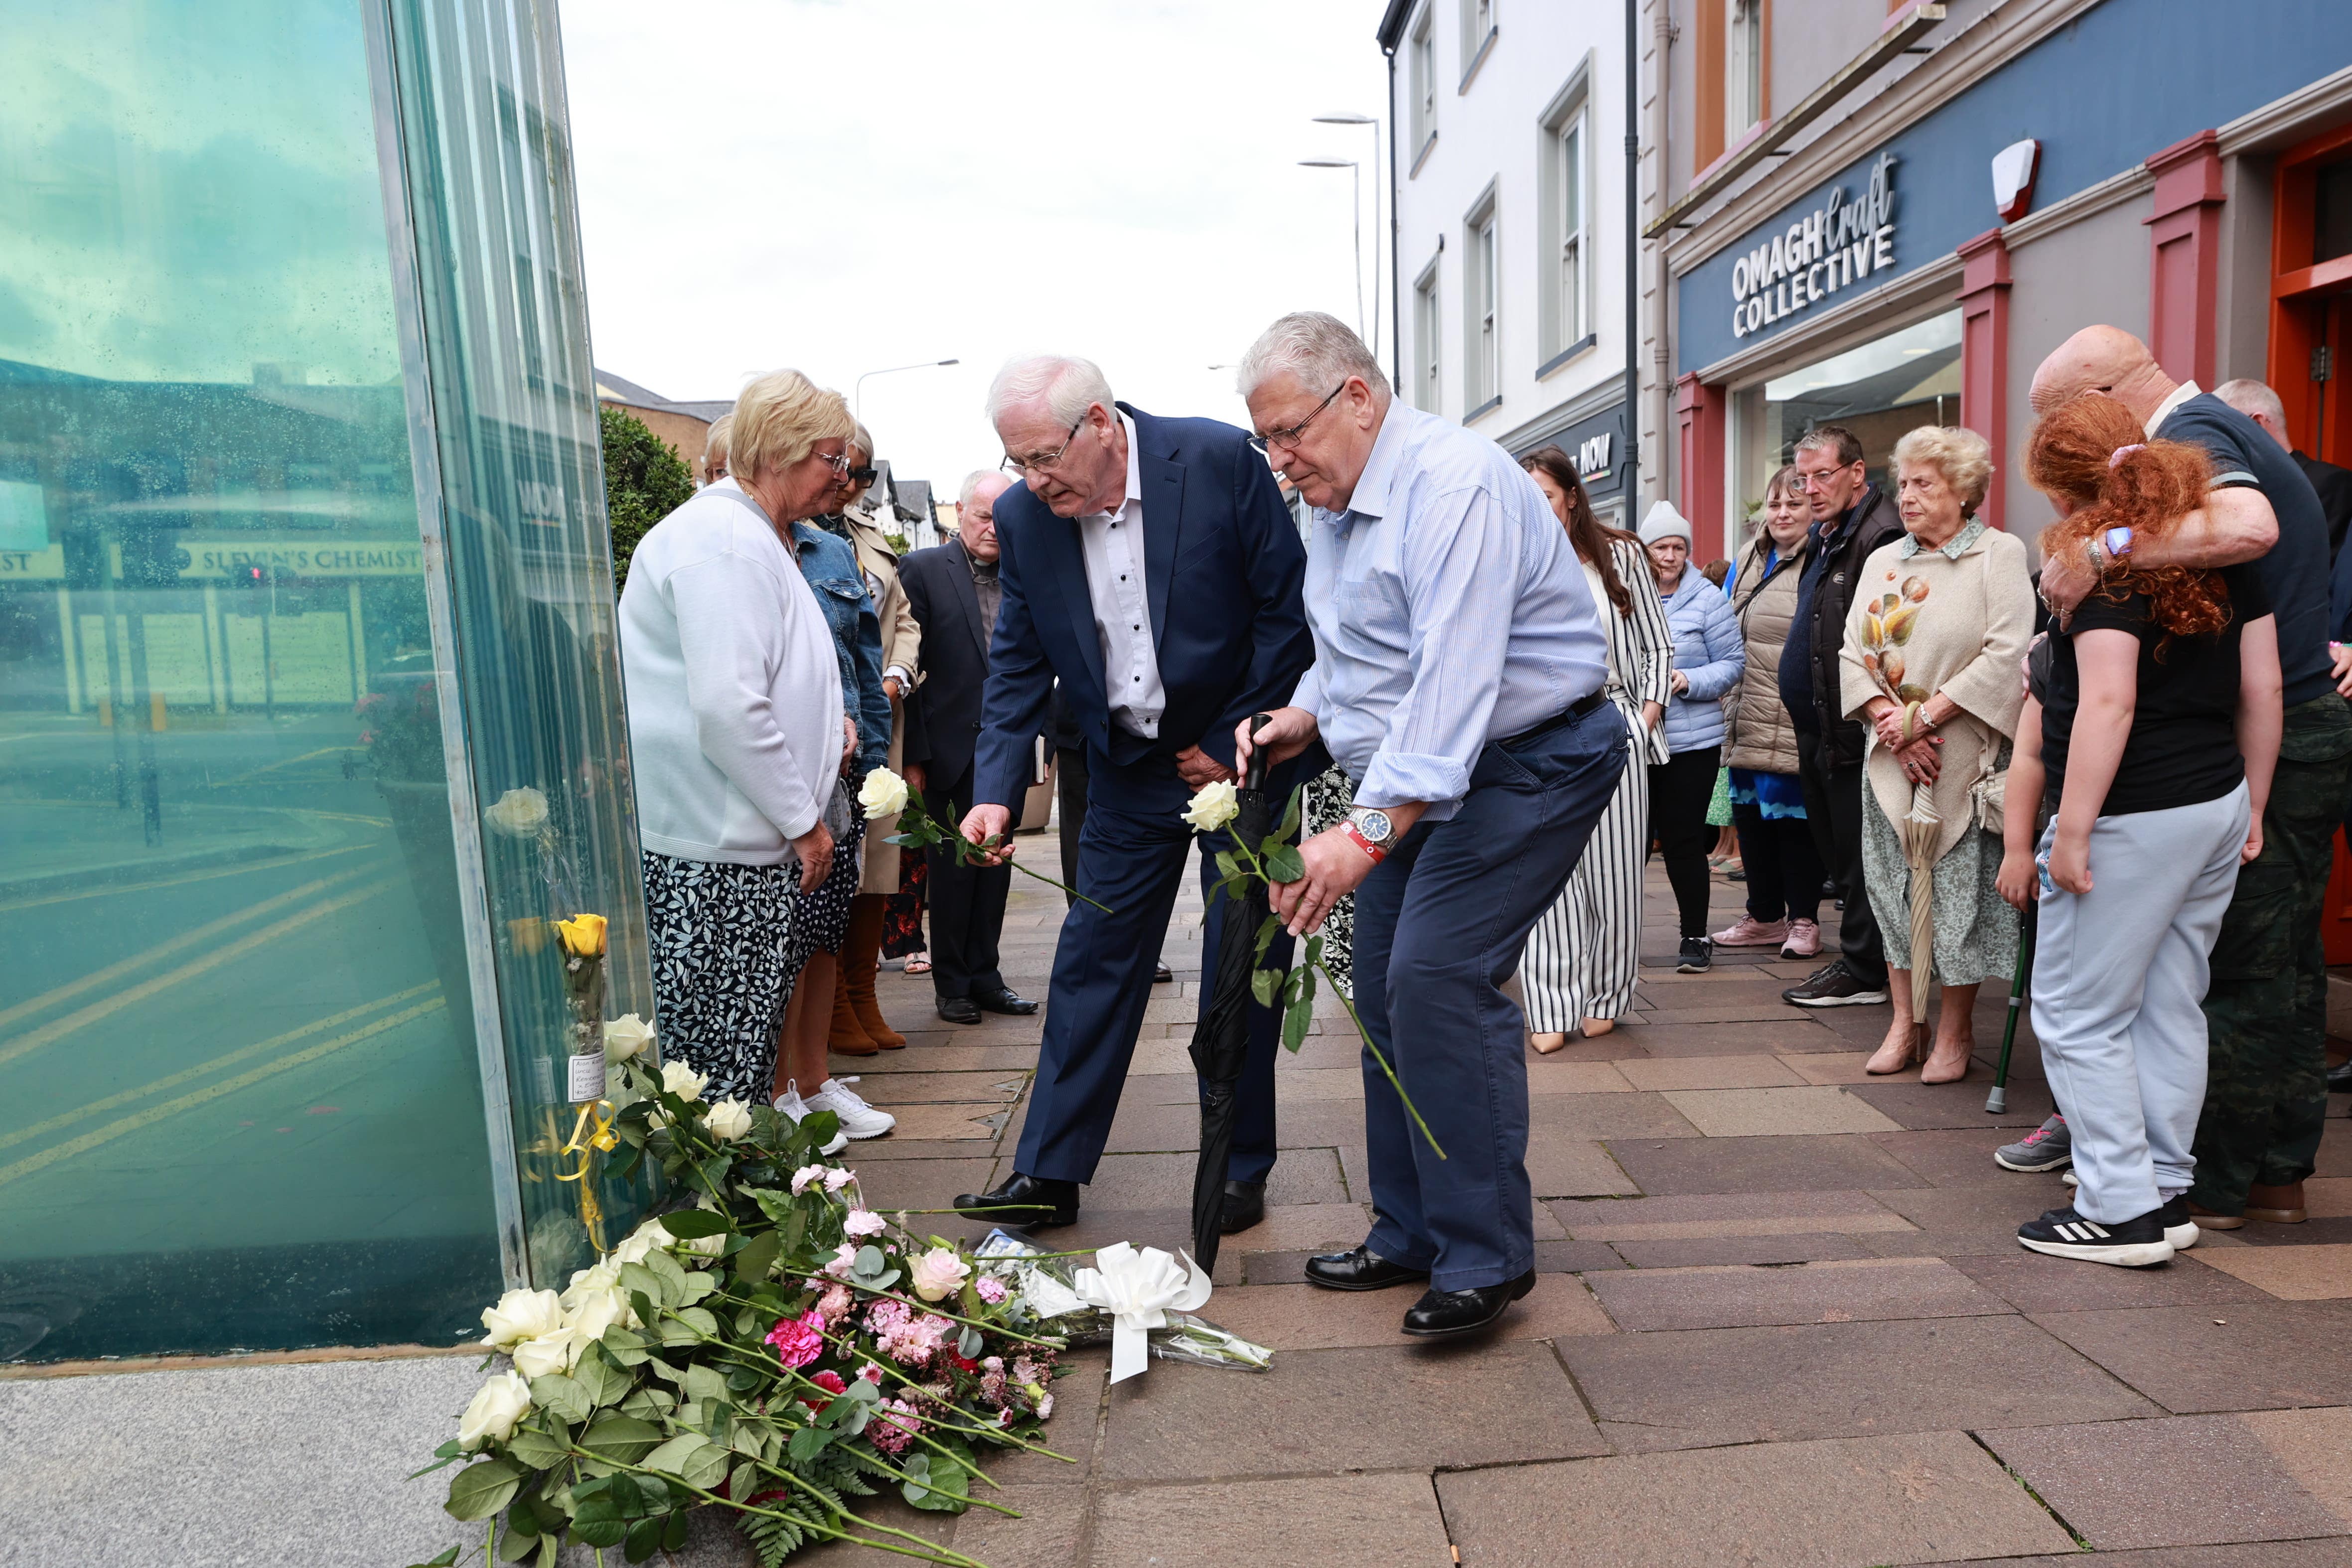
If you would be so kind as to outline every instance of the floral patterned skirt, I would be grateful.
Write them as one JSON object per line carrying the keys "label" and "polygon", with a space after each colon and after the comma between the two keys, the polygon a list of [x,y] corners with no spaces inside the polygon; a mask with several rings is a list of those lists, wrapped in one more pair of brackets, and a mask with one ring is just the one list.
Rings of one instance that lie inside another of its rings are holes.
{"label": "floral patterned skirt", "polygon": [[814,893],[794,893],[793,931],[795,946],[788,956],[788,976],[794,979],[809,956],[820,952],[838,954],[845,937],[850,904],[862,879],[859,852],[866,823],[861,815],[852,814],[848,831],[836,840],[829,874]]}
{"label": "floral patterned skirt", "polygon": [[[1344,821],[1352,806],[1353,780],[1336,765],[1307,783],[1300,841]],[[1325,941],[1320,955],[1339,989],[1352,1000],[1352,929],[1354,904],[1352,893],[1336,902],[1320,931]]]}
{"label": "floral patterned skirt", "polygon": [[793,864],[753,865],[693,861],[645,852],[642,858],[659,1040],[665,1058],[683,1061],[710,1079],[708,1100],[733,1097],[763,1103],[772,1092],[776,1030],[789,992],[798,873]]}

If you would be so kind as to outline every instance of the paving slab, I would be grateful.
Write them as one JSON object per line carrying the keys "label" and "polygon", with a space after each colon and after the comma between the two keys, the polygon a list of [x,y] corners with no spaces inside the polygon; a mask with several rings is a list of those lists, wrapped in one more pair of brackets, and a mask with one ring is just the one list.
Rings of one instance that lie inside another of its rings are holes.
{"label": "paving slab", "polygon": [[1568,1561],[1628,1568],[1691,1568],[1701,1563],[1780,1568],[1866,1568],[1873,1564],[1941,1563],[1957,1555],[2071,1550],[2069,1536],[1984,1451],[1958,1432],[1937,1433],[1606,1458],[1570,1463],[1439,1476],[1436,1485],[1465,1568],[1550,1568]]}
{"label": "paving slab", "polygon": [[2342,1532],[2346,1523],[2280,1469],[2269,1451],[2233,1416],[2197,1416],[1980,1431],[1976,1436],[2097,1551],[2304,1538]]}
{"label": "paving slab", "polygon": [[1873,1188],[1873,1196],[1918,1227],[1916,1234],[1885,1236],[1865,1243],[1883,1256],[1913,1255],[2010,1254],[2022,1250],[2015,1237],[2019,1226],[2053,1206],[2043,1188],[2028,1178],[1982,1187]]}
{"label": "paving slab", "polygon": [[[1020,1518],[1008,1518],[977,1506],[957,1518],[948,1542],[957,1552],[989,1564],[989,1568],[1079,1568],[1086,1560],[1081,1553],[1087,1519],[1093,1501],[1082,1487],[1004,1485],[1002,1490],[980,1489],[988,1500],[1019,1511]],[[904,1557],[886,1557],[888,1563],[905,1565],[909,1560]]]}
{"label": "paving slab", "polygon": [[[2035,1201],[2053,1195],[2063,1202],[2065,1190],[2057,1172],[2033,1174],[2011,1172],[1997,1165],[1992,1154],[2000,1147],[2018,1140],[2013,1129],[1988,1127],[1891,1132],[1874,1134],[1871,1142],[1932,1184],[1940,1186],[2007,1186],[2036,1197],[2021,1201]],[[2045,1200],[2040,1207],[2054,1206]]]}
{"label": "paving slab", "polygon": [[1228,1568],[1237,1561],[1297,1565],[1300,1568],[1424,1568],[1447,1563],[1449,1542],[1435,1492],[1427,1475],[1415,1473],[1290,1479],[1212,1486],[1156,1486],[1108,1491],[1098,1501],[1090,1563],[1104,1568]]}
{"label": "paving slab", "polygon": [[2352,1299],[2352,1244],[2250,1247],[2216,1252],[2205,1261],[2278,1299],[2298,1301]]}
{"label": "paving slab", "polygon": [[1777,1056],[1751,1053],[1706,1057],[1672,1057],[1625,1061],[1615,1069],[1633,1087],[1642,1090],[1728,1090],[1802,1085],[1806,1081]]}
{"label": "paving slab", "polygon": [[1874,1260],[1785,1267],[1708,1267],[1671,1270],[1643,1269],[1598,1276],[1588,1283],[1619,1328],[1638,1332],[2000,1314],[2014,1309],[1940,1260]]}
{"label": "paving slab", "polygon": [[1981,1073],[1957,1083],[1928,1085],[1915,1081],[1887,1080],[1850,1086],[1848,1092],[1870,1103],[1900,1127],[1916,1130],[1944,1128],[2036,1127],[2052,1113],[2053,1105],[2045,1087],[2035,1082],[2012,1082],[2009,1087],[2006,1111],[2000,1115],[1989,1115],[1983,1109],[1990,1082]]}
{"label": "paving slab", "polygon": [[[1400,1331],[1402,1316],[1422,1294],[1417,1285],[1380,1291],[1337,1292],[1302,1282],[1248,1286],[1217,1291],[1203,1313],[1223,1327],[1277,1352],[1330,1349],[1353,1346],[1388,1346],[1403,1353],[1411,1344]],[[1494,1340],[1539,1340],[1615,1332],[1612,1324],[1580,1279],[1567,1272],[1539,1273],[1534,1291],[1509,1309],[1492,1333]]]}
{"label": "paving slab", "polygon": [[2352,1408],[2336,1407],[2242,1413],[2233,1418],[2253,1435],[2284,1472],[2339,1520],[2352,1527]]}
{"label": "paving slab", "polygon": [[1710,1138],[1781,1135],[1864,1134],[1896,1130],[1897,1124],[1840,1088],[1809,1086],[1664,1092],[1664,1098]]}
{"label": "paving slab", "polygon": [[[2352,1568],[2352,1542],[2340,1537],[2314,1541],[2174,1548],[2099,1553],[2099,1568]],[[1938,1568],[2091,1568],[2081,1552],[2063,1554],[1969,1560],[1938,1564]]]}
{"label": "paving slab", "polygon": [[1698,1138],[1700,1131],[1671,1105],[1663,1094],[1642,1092],[1568,1093],[1529,1097],[1530,1132],[1546,1132],[1589,1139],[1647,1138]]}
{"label": "paving slab", "polygon": [[1703,1056],[1749,1053],[1771,1054],[1852,1049],[1843,1039],[1811,1020],[1799,1017],[1790,1021],[1707,1024],[1633,1024],[1617,1031],[1653,1057]]}
{"label": "paving slab", "polygon": [[910,1071],[882,1073],[871,1071],[877,1057],[835,1062],[844,1070],[841,1076],[861,1080],[866,1095],[873,1103],[898,1113],[908,1105],[936,1103],[984,1103],[996,1110],[1017,1097],[1028,1083],[1028,1071],[1013,1069],[988,1071]]}
{"label": "paving slab", "polygon": [[1548,1205],[1572,1239],[1611,1242],[1678,1240],[1735,1237],[1768,1237],[1832,1231],[1853,1234],[1910,1230],[1910,1223],[1865,1192],[1840,1191],[1792,1193],[1723,1193],[1581,1201],[1559,1201]]}
{"label": "paving slab", "polygon": [[1620,1093],[1648,1085],[1634,1085],[1615,1063],[1601,1061],[1562,1061],[1559,1052],[1549,1057],[1538,1056],[1528,1064],[1528,1078],[1530,1096],[1567,1093]]}
{"label": "paving slab", "polygon": [[1873,1189],[1927,1185],[1924,1179],[1858,1133],[1667,1140],[1611,1140],[1607,1150],[1643,1192],[1654,1195]]}
{"label": "paving slab", "polygon": [[1146,1375],[1112,1387],[1102,1473],[1112,1480],[1181,1480],[1475,1465],[1583,1456],[1607,1451],[1550,1348],[1539,1341],[1417,1348],[1403,1353],[1389,1348],[1303,1351],[1277,1356],[1271,1372],[1255,1374],[1156,1362]]}
{"label": "paving slab", "polygon": [[[877,1210],[945,1208],[958,1194],[987,1190],[992,1182],[997,1161],[992,1152],[982,1150],[980,1157],[929,1160],[887,1159],[854,1164],[866,1207]],[[926,1217],[915,1222],[917,1228],[928,1228],[926,1221],[949,1216]],[[856,1161],[860,1151],[851,1150],[844,1156]]]}
{"label": "paving slab", "polygon": [[[1128,1154],[1105,1155],[1082,1195],[1083,1204],[1109,1208],[1145,1208],[1189,1205],[1198,1159],[1192,1154]],[[1335,1150],[1324,1149],[1287,1149],[1281,1152],[1267,1183],[1267,1203],[1278,1206],[1345,1202],[1347,1195]]]}
{"label": "paving slab", "polygon": [[2023,1318],[2002,1316],[1632,1333],[1560,1342],[1559,1350],[1612,1446],[1623,1451],[2025,1424],[2056,1416],[2103,1420],[2162,1413]]}
{"label": "paving slab", "polygon": [[1874,1053],[1869,1051],[1837,1050],[1804,1054],[1789,1053],[1780,1060],[1804,1082],[1819,1084],[1848,1084],[1882,1082],[1885,1079],[1865,1071],[1865,1065]]}
{"label": "paving slab", "polygon": [[1632,1196],[1643,1190],[1598,1140],[1580,1137],[1549,1128],[1531,1130],[1526,1160],[1533,1192],[1537,1198]]}
{"label": "paving slab", "polygon": [[1801,1234],[1614,1242],[1609,1248],[1631,1268],[1641,1269],[1741,1265],[1780,1266],[1820,1261],[1863,1260],[1874,1257],[1854,1236],[1833,1233]]}
{"label": "paving slab", "polygon": [[1010,1106],[1010,1100],[989,1103],[898,1103],[886,1105],[898,1120],[890,1137],[917,1142],[932,1141],[993,1142],[1002,1125],[1001,1120]]}
{"label": "paving slab", "polygon": [[2158,1269],[2131,1269],[2095,1266],[2016,1249],[2004,1253],[1952,1256],[1951,1266],[2028,1314],[2176,1305],[2221,1308],[2267,1299],[2263,1291],[2210,1265],[2217,1252],[2209,1237],[2191,1251]]}
{"label": "paving slab", "polygon": [[2032,1314],[2032,1321],[2168,1410],[2182,1414],[2341,1405],[2352,1385],[2352,1309],[2336,1302],[2273,1301],[2242,1302],[2227,1309],[2183,1306]]}

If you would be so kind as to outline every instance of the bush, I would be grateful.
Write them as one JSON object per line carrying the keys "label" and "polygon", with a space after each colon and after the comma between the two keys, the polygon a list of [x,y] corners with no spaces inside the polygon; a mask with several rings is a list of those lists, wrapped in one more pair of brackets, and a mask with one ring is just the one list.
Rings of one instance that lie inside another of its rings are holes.
{"label": "bush", "polygon": [[690,472],[685,462],[642,422],[622,410],[600,406],[600,429],[616,595],[625,580],[635,546],[653,526],[692,496],[694,487]]}

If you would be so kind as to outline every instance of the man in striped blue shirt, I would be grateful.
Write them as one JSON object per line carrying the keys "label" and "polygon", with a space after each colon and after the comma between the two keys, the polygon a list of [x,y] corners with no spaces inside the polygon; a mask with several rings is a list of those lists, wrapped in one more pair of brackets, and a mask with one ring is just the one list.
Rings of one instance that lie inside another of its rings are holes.
{"label": "man in striped blue shirt", "polygon": [[1483,1330],[1534,1285],[1532,1196],[1525,1164],[1528,1115],[1521,1010],[1498,988],[1517,969],[1530,928],[1560,893],[1622,775],[1627,732],[1603,694],[1607,656],[1593,602],[1570,543],[1530,477],[1494,442],[1399,402],[1360,338],[1331,316],[1306,311],[1276,321],[1244,357],[1239,383],[1268,456],[1316,510],[1305,595],[1318,657],[1291,700],[1252,737],[1243,724],[1236,751],[1263,747],[1279,763],[1318,737],[1356,783],[1350,819],[1300,845],[1306,876],[1275,890],[1275,906],[1295,935],[1317,930],[1338,898],[1355,892],[1354,1001],[1368,1032],[1390,1060],[1438,1147],[1421,1136],[1379,1065],[1364,1060],[1368,1155],[1376,1222],[1363,1246],[1309,1262],[1308,1282],[1336,1290],[1374,1290],[1426,1278],[1429,1288],[1404,1317],[1403,1333],[1431,1338]]}

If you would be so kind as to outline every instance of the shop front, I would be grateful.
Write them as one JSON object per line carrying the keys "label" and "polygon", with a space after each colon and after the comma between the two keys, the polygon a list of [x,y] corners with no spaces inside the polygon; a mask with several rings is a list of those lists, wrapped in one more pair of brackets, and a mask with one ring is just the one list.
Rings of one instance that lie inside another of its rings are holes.
{"label": "shop front", "polygon": [[1571,458],[1596,516],[1610,526],[1630,528],[1636,525],[1624,519],[1624,406],[1622,397],[1592,408],[1590,399],[1571,402],[1502,439],[1502,444],[1518,458],[1545,446],[1559,446]]}
{"label": "shop front", "polygon": [[[1837,423],[1860,437],[1874,478],[1882,478],[1894,441],[1916,424],[1961,423],[1993,444],[1998,475],[1984,513],[1996,525],[2035,533],[2049,513],[2019,474],[2033,368],[2080,327],[2109,323],[2143,336],[2172,375],[2210,387],[2232,376],[2269,377],[2314,442],[2352,448],[2352,420],[2336,426],[2330,358],[2338,290],[2352,290],[2352,8],[2304,3],[2265,8],[2260,22],[2188,0],[2109,0],[2044,7],[2041,25],[1958,39],[1668,245],[1675,329],[1673,492],[1703,537],[1719,542],[1755,515],[1766,482],[1806,429]],[[2128,90],[2085,92],[2089,82],[2129,82]]]}

